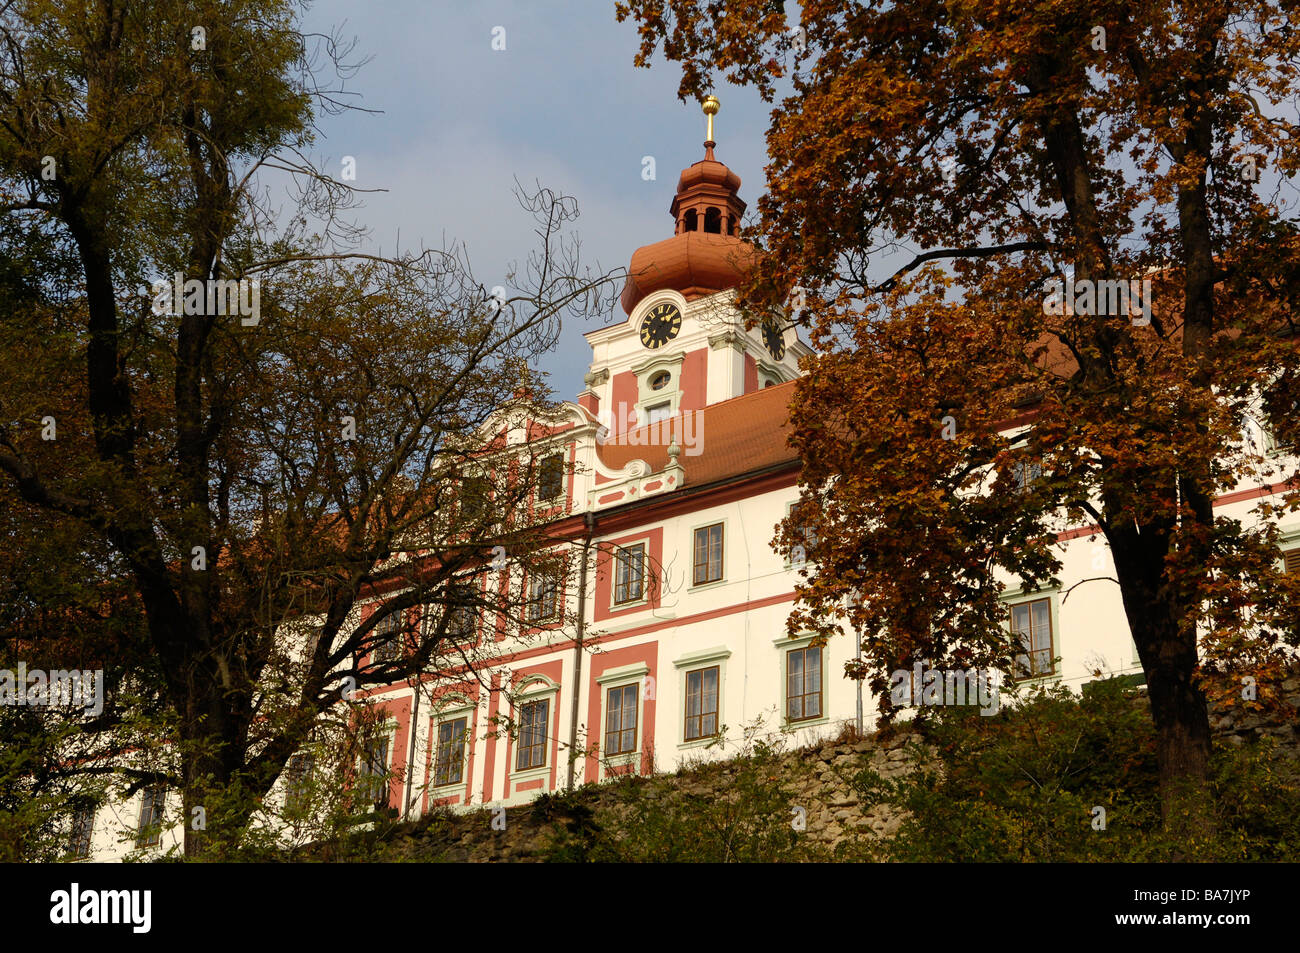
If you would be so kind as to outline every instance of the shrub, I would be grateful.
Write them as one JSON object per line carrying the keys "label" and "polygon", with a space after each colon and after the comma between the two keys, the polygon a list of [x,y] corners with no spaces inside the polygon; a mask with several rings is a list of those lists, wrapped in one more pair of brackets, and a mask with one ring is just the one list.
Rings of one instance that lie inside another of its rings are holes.
{"label": "shrub", "polygon": [[1270,738],[1239,747],[1216,745],[1212,764],[1217,833],[1203,843],[1174,842],[1164,831],[1161,820],[1154,732],[1146,704],[1120,679],[1090,683],[1079,698],[1062,688],[1038,689],[1021,703],[984,718],[971,708],[939,709],[925,729],[939,756],[926,764],[915,750],[916,773],[890,779],[866,767],[852,781],[864,803],[886,803],[907,813],[899,830],[890,838],[872,837],[860,849],[863,859],[906,861],[1167,861],[1172,860],[1247,861],[1296,859],[1300,835],[1299,790],[1294,775],[1279,770]]}

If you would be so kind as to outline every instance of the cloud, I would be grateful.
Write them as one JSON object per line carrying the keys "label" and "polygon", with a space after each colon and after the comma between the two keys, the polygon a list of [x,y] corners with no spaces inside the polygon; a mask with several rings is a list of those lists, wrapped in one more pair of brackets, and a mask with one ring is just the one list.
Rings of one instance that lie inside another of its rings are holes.
{"label": "cloud", "polygon": [[[662,63],[647,71],[632,67],[637,41],[634,25],[615,23],[611,3],[545,4],[491,0],[462,5],[394,0],[360,10],[351,0],[327,0],[309,9],[307,27],[326,34],[338,24],[343,37],[358,39],[354,57],[371,59],[346,85],[365,94],[358,105],[384,112],[320,116],[316,153],[337,165],[343,155],[355,156],[358,187],[388,189],[368,196],[354,217],[371,228],[373,247],[388,252],[398,247],[440,246],[451,239],[465,243],[478,277],[489,287],[513,259],[522,262],[535,245],[532,223],[513,196],[516,178],[527,187],[539,184],[576,197],[582,214],[576,224],[587,263],[607,269],[626,265],[635,249],[673,234],[669,210],[679,170],[702,157],[703,119],[697,105],[677,101],[678,67]],[[763,187],[765,107],[751,91],[722,90],[718,155],[743,178],[742,197],[753,204]],[[569,324],[556,351],[540,362],[562,397],[579,391],[591,355],[581,333],[596,327]],[[655,156],[657,179],[642,180],[642,156]],[[492,29],[505,27],[506,51],[492,50]]]}

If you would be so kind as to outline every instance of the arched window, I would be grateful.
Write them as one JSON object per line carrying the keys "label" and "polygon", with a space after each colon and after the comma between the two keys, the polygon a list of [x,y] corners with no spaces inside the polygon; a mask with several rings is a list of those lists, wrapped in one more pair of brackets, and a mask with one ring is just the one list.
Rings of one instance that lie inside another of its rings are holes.
{"label": "arched window", "polygon": [[738,234],[735,216],[729,214],[728,219],[727,234],[732,235]]}
{"label": "arched window", "polygon": [[698,218],[696,210],[692,209],[686,212],[684,217],[685,227],[685,231],[696,231],[698,227]]}
{"label": "arched window", "polygon": [[706,210],[704,224],[704,232],[718,234],[721,232],[721,213],[719,209],[715,207],[711,207]]}

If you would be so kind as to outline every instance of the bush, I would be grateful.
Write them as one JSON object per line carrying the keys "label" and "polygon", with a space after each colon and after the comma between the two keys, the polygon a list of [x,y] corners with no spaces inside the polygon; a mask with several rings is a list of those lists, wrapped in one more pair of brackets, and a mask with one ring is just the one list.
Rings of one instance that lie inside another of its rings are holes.
{"label": "bush", "polygon": [[543,857],[550,861],[631,862],[785,862],[825,859],[828,853],[792,826],[792,794],[781,778],[780,758],[772,749],[756,745],[754,755],[732,762],[721,770],[731,769],[723,794],[683,791],[690,778],[626,778],[615,782],[614,804],[605,808],[597,822],[590,808],[582,804],[568,809],[563,821],[554,821],[550,848]]}
{"label": "bush", "polygon": [[1079,698],[1062,688],[1036,690],[1024,703],[987,718],[968,708],[941,709],[925,728],[939,755],[915,773],[891,780],[868,768],[860,771],[852,781],[864,803],[886,803],[907,813],[898,831],[891,838],[870,837],[859,852],[863,859],[922,862],[945,861],[1166,861],[1177,859],[1216,861],[1295,860],[1300,842],[1300,792],[1294,775],[1279,771],[1270,739],[1242,747],[1216,746],[1211,771],[1219,830],[1207,843],[1175,843],[1162,829],[1154,731],[1146,704],[1120,679],[1090,683]]}

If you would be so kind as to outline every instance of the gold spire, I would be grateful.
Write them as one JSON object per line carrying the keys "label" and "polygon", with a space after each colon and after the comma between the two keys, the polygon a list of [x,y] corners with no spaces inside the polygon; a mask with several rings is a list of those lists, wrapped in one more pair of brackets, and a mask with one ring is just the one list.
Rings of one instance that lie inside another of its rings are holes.
{"label": "gold spire", "polygon": [[716,115],[720,108],[720,102],[714,95],[709,95],[703,100],[702,109],[707,117],[707,125],[706,144],[710,145],[714,143],[713,117]]}

